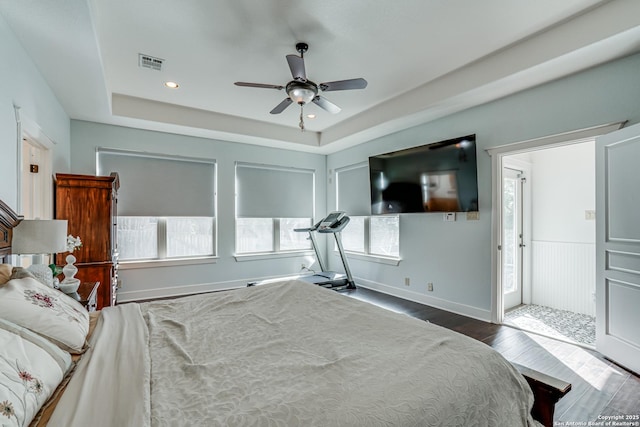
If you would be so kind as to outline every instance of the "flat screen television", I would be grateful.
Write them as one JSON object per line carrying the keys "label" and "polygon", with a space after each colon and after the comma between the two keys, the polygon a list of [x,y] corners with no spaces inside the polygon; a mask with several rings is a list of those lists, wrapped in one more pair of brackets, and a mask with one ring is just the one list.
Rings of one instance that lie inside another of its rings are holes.
{"label": "flat screen television", "polygon": [[370,186],[371,194],[371,211],[373,215],[400,213],[456,212],[478,211],[477,159],[476,154],[476,134],[392,152],[369,157]]}

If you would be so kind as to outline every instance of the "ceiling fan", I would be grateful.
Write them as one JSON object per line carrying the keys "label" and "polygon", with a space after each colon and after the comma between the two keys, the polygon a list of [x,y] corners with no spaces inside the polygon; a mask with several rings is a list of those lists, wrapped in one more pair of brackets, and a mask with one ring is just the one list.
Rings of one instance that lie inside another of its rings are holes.
{"label": "ceiling fan", "polygon": [[285,90],[288,96],[274,108],[269,112],[272,114],[278,114],[285,110],[290,104],[294,102],[301,106],[301,110],[299,127],[304,131],[303,110],[303,106],[311,101],[323,109],[333,114],[338,114],[341,110],[338,106],[319,95],[319,92],[360,89],[364,89],[367,85],[367,80],[360,78],[328,82],[317,84],[312,81],[307,79],[304,61],[304,54],[308,49],[308,44],[301,42],[296,44],[296,49],[300,54],[300,56],[292,54],[286,57],[293,79],[284,86],[278,85],[243,82],[234,82],[238,86]]}

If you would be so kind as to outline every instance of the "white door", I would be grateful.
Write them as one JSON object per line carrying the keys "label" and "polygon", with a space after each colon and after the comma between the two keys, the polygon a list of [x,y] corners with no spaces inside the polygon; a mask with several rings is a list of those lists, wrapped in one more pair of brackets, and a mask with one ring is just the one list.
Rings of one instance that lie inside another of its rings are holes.
{"label": "white door", "polygon": [[523,172],[504,166],[502,177],[503,181],[502,190],[502,243],[501,247],[502,261],[502,280],[504,295],[504,311],[522,304],[523,260],[523,251],[524,247],[523,232]]}
{"label": "white door", "polygon": [[21,200],[20,213],[27,219],[50,219],[53,217],[52,206],[52,193],[51,162],[50,151],[37,142],[29,138],[23,138],[21,149],[21,177],[20,182]]}
{"label": "white door", "polygon": [[638,170],[640,159],[640,125],[633,126],[596,138],[596,254],[597,270],[596,295],[596,349],[602,354],[633,371],[640,373],[640,215],[640,174]]}

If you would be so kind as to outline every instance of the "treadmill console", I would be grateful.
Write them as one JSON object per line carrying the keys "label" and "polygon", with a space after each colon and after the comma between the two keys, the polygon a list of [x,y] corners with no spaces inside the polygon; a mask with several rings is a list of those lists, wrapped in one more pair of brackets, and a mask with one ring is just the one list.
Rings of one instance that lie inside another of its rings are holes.
{"label": "treadmill console", "polygon": [[341,211],[336,211],[330,213],[327,217],[322,220],[318,228],[319,231],[327,231],[333,229],[342,224],[342,220],[346,215],[346,213]]}

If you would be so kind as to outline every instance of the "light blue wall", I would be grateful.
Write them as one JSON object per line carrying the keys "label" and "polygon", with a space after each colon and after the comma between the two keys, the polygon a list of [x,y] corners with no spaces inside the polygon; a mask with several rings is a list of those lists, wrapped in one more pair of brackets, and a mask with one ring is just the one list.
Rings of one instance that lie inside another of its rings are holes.
{"label": "light blue wall", "polygon": [[68,171],[70,163],[69,157],[70,141],[69,118],[48,85],[31,59],[26,53],[1,14],[0,17],[0,160],[0,199],[16,210],[18,197],[17,191],[18,173],[17,162],[18,154],[17,149],[18,145],[17,124],[14,106],[20,107],[21,117],[26,118],[38,125],[46,136],[56,144],[53,150],[53,168],[58,171]]}
{"label": "light blue wall", "polygon": [[[454,223],[444,223],[440,214],[414,214],[401,216],[401,263],[398,267],[352,259],[351,264],[354,275],[364,283],[383,286],[385,290],[419,300],[427,296],[435,303],[481,316],[490,309],[491,177],[490,160],[484,149],[490,147],[625,119],[633,123],[640,123],[640,55],[631,56],[519,94],[325,156],[77,121],[71,122],[53,93],[4,20],[0,17],[0,101],[0,198],[14,208],[17,204],[17,137],[14,105],[20,106],[23,114],[37,124],[54,143],[54,172],[95,173],[95,150],[97,146],[215,158],[219,166],[219,236],[218,245],[220,257],[216,264],[125,270],[121,272],[123,283],[122,295],[134,298],[146,295],[179,293],[183,289],[232,286],[253,278],[293,273],[299,270],[301,258],[275,259],[237,263],[232,256],[234,245],[234,224],[233,165],[235,161],[257,162],[316,169],[316,216],[335,208],[335,189],[333,184],[327,186],[327,171],[364,161],[371,155],[473,133],[477,133],[480,221],[466,221],[464,216]],[[333,267],[340,270],[339,259],[330,257]],[[434,282],[434,291],[426,293],[427,282]],[[410,288],[404,286],[404,277],[412,279]]]}
{"label": "light blue wall", "polygon": [[[640,55],[634,55],[506,98],[362,144],[328,156],[327,165],[330,175],[335,169],[365,161],[372,155],[471,134],[477,134],[480,221],[466,221],[465,215],[458,214],[458,222],[444,223],[441,214],[401,214],[400,227],[400,250],[402,261],[398,267],[354,259],[350,263],[354,276],[365,284],[412,299],[429,302],[461,312],[489,319],[491,301],[491,163],[487,148],[617,121],[629,120],[631,124],[640,122]],[[328,210],[335,209],[335,184],[328,186]],[[335,269],[339,267],[339,260],[334,256],[330,260]],[[427,292],[427,282],[434,283],[434,292]],[[410,277],[411,286],[405,287],[405,277]]]}
{"label": "light blue wall", "polygon": [[[218,167],[218,252],[219,258],[215,264],[209,264],[131,269],[121,269],[122,287],[119,300],[127,300],[179,294],[244,285],[249,281],[261,278],[289,275],[299,272],[302,261],[309,264],[309,260],[301,256],[237,262],[233,256],[235,245],[235,194],[235,162],[237,161],[311,169],[316,170],[315,215],[323,215],[326,210],[326,156],[201,138],[72,120],[71,124],[72,146],[72,173],[96,174],[96,149],[100,147],[215,159]],[[127,182],[121,182],[121,186],[126,186]]]}

